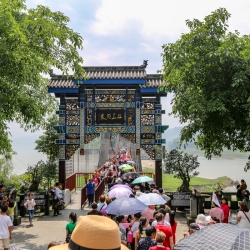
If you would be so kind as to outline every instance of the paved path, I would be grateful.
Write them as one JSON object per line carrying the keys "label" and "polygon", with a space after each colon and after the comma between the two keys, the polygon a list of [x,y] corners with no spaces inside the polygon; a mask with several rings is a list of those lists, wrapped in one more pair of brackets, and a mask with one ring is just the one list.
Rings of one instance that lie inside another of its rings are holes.
{"label": "paved path", "polygon": [[13,246],[33,250],[43,250],[47,249],[48,244],[52,241],[57,241],[61,243],[65,242],[66,233],[66,229],[65,231],[66,224],[69,220],[69,214],[74,211],[78,216],[82,215],[86,215],[90,209],[88,208],[80,209],[80,192],[72,195],[71,203],[65,209],[61,211],[62,215],[57,216],[53,216],[53,211],[50,211],[50,216],[35,216],[33,220],[33,227],[29,226],[28,216],[22,219],[22,223],[18,226],[14,228],[13,233],[13,238],[10,246],[13,247]]}
{"label": "paved path", "polygon": [[[78,216],[87,214],[90,208],[86,207],[81,210],[80,207],[80,192],[76,193],[72,194],[71,204],[68,205],[65,209],[60,212],[63,214],[55,217],[53,215],[53,211],[50,211],[50,216],[36,216],[33,220],[33,227],[29,226],[28,216],[22,219],[22,223],[13,230],[13,238],[10,246],[13,247],[13,246],[27,249],[32,250],[46,250],[48,245],[52,241],[57,241],[60,243],[64,243],[66,235],[65,227],[69,219],[69,215],[73,210]],[[176,233],[177,241],[183,237],[183,233],[187,230],[186,219],[182,214],[177,213],[176,218],[178,222],[177,231]]]}

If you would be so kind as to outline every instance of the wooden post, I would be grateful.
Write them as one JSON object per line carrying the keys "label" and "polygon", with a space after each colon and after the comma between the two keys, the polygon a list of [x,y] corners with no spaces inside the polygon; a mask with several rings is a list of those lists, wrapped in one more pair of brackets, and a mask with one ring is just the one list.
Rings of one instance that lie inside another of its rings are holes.
{"label": "wooden post", "polygon": [[155,183],[158,188],[162,188],[162,161],[160,160],[155,160],[155,182],[157,183]]}
{"label": "wooden post", "polygon": [[62,189],[66,189],[66,164],[65,160],[59,160],[59,181],[62,185],[63,186]]}

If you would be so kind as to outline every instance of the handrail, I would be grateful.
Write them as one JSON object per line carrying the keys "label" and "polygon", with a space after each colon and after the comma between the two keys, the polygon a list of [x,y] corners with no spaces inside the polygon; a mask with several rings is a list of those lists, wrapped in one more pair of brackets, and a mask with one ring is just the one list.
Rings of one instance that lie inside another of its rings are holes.
{"label": "handrail", "polygon": [[100,196],[104,193],[105,187],[104,178],[97,187],[95,191],[95,202],[98,203],[99,199]]}
{"label": "handrail", "polygon": [[81,190],[81,210],[84,204],[87,199],[86,188],[86,184]]}
{"label": "handrail", "polygon": [[76,189],[76,173],[73,173],[73,174],[67,177],[66,180],[66,186],[65,184],[66,189],[69,189],[71,191],[75,189]]}

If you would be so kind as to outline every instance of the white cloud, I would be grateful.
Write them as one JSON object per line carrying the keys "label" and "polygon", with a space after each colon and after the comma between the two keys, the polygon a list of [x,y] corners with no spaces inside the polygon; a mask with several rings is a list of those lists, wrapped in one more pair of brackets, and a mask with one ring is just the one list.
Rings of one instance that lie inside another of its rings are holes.
{"label": "white cloud", "polygon": [[155,40],[168,37],[172,41],[176,40],[180,35],[182,33],[187,31],[185,20],[195,18],[202,19],[216,9],[220,7],[225,7],[232,15],[230,22],[229,22],[231,30],[237,29],[244,33],[249,33],[250,27],[248,20],[250,8],[250,2],[246,0],[237,1],[229,0],[213,0],[209,1],[191,0],[188,1],[184,0],[159,0],[155,1],[149,0],[118,0],[103,0],[99,8],[96,12],[95,19],[90,26],[90,30],[97,35],[114,36],[120,36],[127,35],[133,28],[137,28],[139,33],[148,39]]}
{"label": "white cloud", "polygon": [[111,66],[116,64],[115,62],[115,58],[120,57],[125,53],[125,50],[122,48],[114,46],[114,48],[110,49],[104,48],[106,47],[101,48],[97,49],[96,45],[87,40],[84,40],[84,50],[80,52],[84,59],[84,65],[87,66],[104,66],[106,65]]}

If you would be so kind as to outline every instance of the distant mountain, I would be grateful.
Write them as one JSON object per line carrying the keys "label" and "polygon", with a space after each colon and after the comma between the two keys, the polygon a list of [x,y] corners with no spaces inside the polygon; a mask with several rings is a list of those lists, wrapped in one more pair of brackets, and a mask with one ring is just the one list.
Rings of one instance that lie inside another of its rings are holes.
{"label": "distant mountain", "polygon": [[176,127],[168,129],[163,133],[162,138],[166,140],[166,145],[168,145],[168,143],[173,141],[175,139],[180,137],[180,132],[182,128],[183,127]]}

